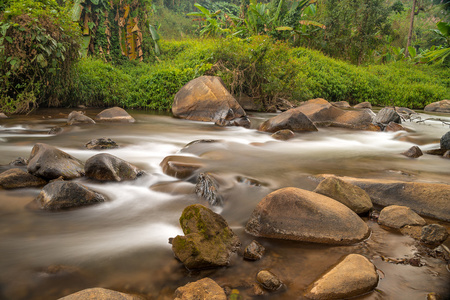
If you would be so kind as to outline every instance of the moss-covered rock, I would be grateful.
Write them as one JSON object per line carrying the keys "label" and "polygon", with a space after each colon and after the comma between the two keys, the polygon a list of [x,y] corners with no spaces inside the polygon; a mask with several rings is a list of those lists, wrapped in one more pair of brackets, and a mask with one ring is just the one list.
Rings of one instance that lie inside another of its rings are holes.
{"label": "moss-covered rock", "polygon": [[180,224],[185,235],[175,237],[172,242],[172,249],[176,257],[189,269],[195,269],[219,267],[229,265],[231,256],[237,249],[240,245],[239,239],[229,227],[227,223],[222,216],[199,204],[195,204],[185,208],[180,218]]}

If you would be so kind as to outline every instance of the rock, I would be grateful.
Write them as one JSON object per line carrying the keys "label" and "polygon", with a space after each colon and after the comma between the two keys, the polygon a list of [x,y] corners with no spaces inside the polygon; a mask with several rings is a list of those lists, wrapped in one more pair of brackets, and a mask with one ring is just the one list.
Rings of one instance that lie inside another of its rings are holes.
{"label": "rock", "polygon": [[417,113],[413,110],[408,108],[402,107],[395,107],[395,110],[400,114],[404,114],[408,115],[415,114]]}
{"label": "rock", "polygon": [[411,148],[406,151],[402,153],[401,154],[407,157],[412,158],[417,158],[423,155],[422,151],[421,150],[418,146],[412,146]]}
{"label": "rock", "polygon": [[384,130],[387,132],[394,132],[401,131],[405,131],[405,128],[401,125],[397,123],[393,122],[389,122],[389,123],[385,128]]}
{"label": "rock", "polygon": [[4,119],[8,118],[4,113],[0,113],[0,119]]}
{"label": "rock", "polygon": [[254,210],[246,226],[245,231],[251,235],[262,237],[332,244],[350,244],[361,241],[367,237],[369,233],[369,229],[359,216],[344,205],[328,197],[312,192],[301,189],[289,187],[277,190],[264,197]]}
{"label": "rock", "polygon": [[238,126],[246,128],[250,128],[251,127],[251,123],[250,119],[246,116],[242,117],[241,117],[230,120],[227,120],[223,118],[220,119],[215,122],[215,125],[222,127],[231,126]]}
{"label": "rock", "polygon": [[220,140],[210,140],[204,139],[202,140],[196,140],[191,142],[187,144],[181,149],[178,151],[181,153],[188,153],[193,154],[197,156],[200,156],[207,152],[214,151],[219,149],[223,149],[223,145],[224,141]]}
{"label": "rock", "polygon": [[67,125],[80,124],[84,124],[82,123],[89,124],[95,124],[95,121],[89,117],[85,115],[84,114],[83,112],[79,111],[73,111],[68,115]]}
{"label": "rock", "polygon": [[241,94],[240,96],[236,97],[236,99],[242,108],[246,111],[262,111],[264,110],[264,106],[260,98],[255,98],[247,96],[248,95]]}
{"label": "rock", "polygon": [[324,195],[333,199],[340,202],[358,214],[367,212],[373,208],[372,202],[368,194],[364,190],[337,177],[329,177],[322,181],[317,187],[314,192]]}
{"label": "rock", "polygon": [[214,122],[221,119],[230,120],[245,116],[245,112],[233,96],[229,93],[220,77],[208,76],[201,76],[189,82],[179,90],[175,96],[172,108],[173,117],[199,121],[210,121]]}
{"label": "rock", "polygon": [[57,299],[60,300],[85,300],[89,299],[102,300],[143,300],[144,298],[136,296],[115,291],[107,289],[101,288],[89,288],[91,289],[86,289],[70,295]]}
{"label": "rock", "polygon": [[103,181],[121,181],[134,180],[145,173],[139,169],[135,166],[117,157],[107,153],[102,153],[94,156],[88,159],[85,164],[85,172],[86,176],[92,179]]}
{"label": "rock", "polygon": [[374,124],[378,124],[385,125],[389,124],[391,122],[401,124],[401,119],[400,115],[396,112],[394,108],[389,107],[385,107],[379,111],[373,121]]}
{"label": "rock", "polygon": [[301,112],[297,109],[292,109],[282,113],[266,121],[260,125],[259,130],[267,132],[275,132],[280,130],[287,129],[296,132],[304,132],[317,131],[318,129],[306,115]]}
{"label": "rock", "polygon": [[204,278],[195,282],[188,283],[184,286],[177,288],[174,295],[175,299],[173,300],[228,300],[225,292],[216,282],[209,278]]}
{"label": "rock", "polygon": [[59,210],[79,207],[105,202],[106,200],[104,196],[96,192],[91,190],[83,185],[75,182],[55,181],[45,185],[35,200],[40,205],[41,209],[48,210]]}
{"label": "rock", "polygon": [[272,134],[271,137],[278,140],[288,140],[294,137],[295,135],[293,131],[289,129],[281,129],[283,130],[279,130]]}
{"label": "rock", "polygon": [[443,158],[445,158],[449,159],[450,157],[450,150],[448,150],[444,153]]}
{"label": "rock", "polygon": [[263,270],[257,273],[257,281],[266,289],[271,291],[275,291],[281,288],[283,284],[283,283],[276,275],[271,272],[267,270]]}
{"label": "rock", "polygon": [[128,114],[125,110],[119,107],[114,107],[112,108],[106,109],[100,112],[95,118],[97,121],[118,122],[127,122],[131,123],[135,122],[135,119]]}
{"label": "rock", "polygon": [[15,159],[8,164],[11,166],[26,166],[28,164],[28,160],[24,158],[20,157],[16,158],[18,159]]}
{"label": "rock", "polygon": [[85,147],[90,150],[94,150],[113,149],[118,148],[119,146],[116,142],[108,138],[100,138],[98,139],[93,139],[89,141],[89,142],[85,144]]}
{"label": "rock", "polygon": [[426,221],[411,209],[405,206],[393,205],[388,206],[381,210],[378,220],[378,224],[393,228],[401,228],[407,225],[417,225],[422,226],[426,224]]}
{"label": "rock", "polygon": [[356,109],[372,109],[372,107],[371,103],[367,102],[364,102],[357,104],[353,107]]}
{"label": "rock", "polygon": [[52,128],[48,131],[48,134],[52,135],[56,135],[60,134],[64,132],[64,129],[58,126],[56,126]]}
{"label": "rock", "polygon": [[178,156],[175,155],[171,156],[166,156],[160,164],[164,173],[164,174],[175,177],[181,179],[185,179],[193,175],[197,171],[204,165],[200,159],[195,157],[183,156]]}
{"label": "rock", "polygon": [[449,234],[445,227],[441,225],[437,224],[429,224],[431,225],[424,226],[422,229],[420,240],[424,243],[428,245],[430,245],[436,247],[441,244],[448,238]]}
{"label": "rock", "polygon": [[210,268],[228,266],[230,262],[231,255],[236,251],[240,245],[239,239],[228,226],[227,222],[218,214],[203,206],[198,204],[194,204],[185,208],[180,218],[180,224],[185,236],[176,236],[172,242],[172,250],[177,258],[184,264],[187,269],[195,269]]}
{"label": "rock", "polygon": [[433,149],[425,151],[426,154],[433,155],[443,156],[447,150],[443,149]]}
{"label": "rock", "polygon": [[38,187],[43,186],[48,183],[43,179],[35,176],[18,168],[13,168],[15,169],[10,169],[4,172],[0,173],[0,188],[5,189],[12,189],[30,187]]}
{"label": "rock", "polygon": [[342,179],[360,187],[368,193],[371,199],[373,204],[382,206],[397,205],[407,206],[421,215],[430,217],[450,222],[450,207],[447,200],[450,199],[450,185],[445,184],[414,182],[408,182],[392,180],[374,179],[364,179],[348,177],[339,177]]}
{"label": "rock", "polygon": [[219,185],[217,180],[209,173],[200,173],[197,179],[197,183],[195,189],[195,193],[200,197],[206,200],[210,205],[215,206],[222,206],[224,202],[223,196],[219,194]]}
{"label": "rock", "polygon": [[372,114],[367,110],[344,110],[334,106],[324,99],[319,98],[307,101],[295,109],[305,114],[317,127],[338,127],[354,129],[365,129],[371,127],[372,123]]}
{"label": "rock", "polygon": [[65,179],[72,179],[84,176],[84,166],[81,161],[62,151],[50,145],[42,143],[37,143],[33,148],[30,155],[27,169],[29,173],[48,180],[55,179],[62,176]]}
{"label": "rock", "polygon": [[440,140],[440,148],[446,150],[450,150],[450,131],[449,131],[443,135]]}
{"label": "rock", "polygon": [[331,102],[332,105],[339,108],[351,108],[350,104],[346,101],[339,101],[337,102]]}
{"label": "rock", "polygon": [[436,102],[427,105],[426,107],[425,105],[424,111],[429,112],[439,112],[450,113],[450,100],[444,100]]}
{"label": "rock", "polygon": [[278,98],[275,105],[278,111],[279,109],[282,112],[286,111],[290,109],[294,108],[294,105],[289,101],[285,99],[279,98]]}
{"label": "rock", "polygon": [[357,254],[351,254],[347,256],[340,262],[329,270],[323,275],[309,286],[305,294],[306,298],[311,299],[345,299],[364,294],[370,292],[377,286],[379,278],[375,267],[368,259],[361,255]]}
{"label": "rock", "polygon": [[245,248],[243,255],[245,259],[254,261],[259,260],[261,259],[265,251],[265,249],[261,244],[254,240]]}

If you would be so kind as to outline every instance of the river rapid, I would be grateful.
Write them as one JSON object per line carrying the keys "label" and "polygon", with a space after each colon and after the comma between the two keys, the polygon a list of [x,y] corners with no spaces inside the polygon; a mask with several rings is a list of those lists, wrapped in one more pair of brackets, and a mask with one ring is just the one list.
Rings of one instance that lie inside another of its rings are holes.
{"label": "river rapid", "polygon": [[[100,287],[142,295],[150,299],[173,299],[173,293],[177,287],[208,276],[222,286],[238,289],[244,300],[248,299],[257,273],[260,269],[269,269],[285,283],[286,289],[257,299],[303,299],[302,293],[310,283],[346,254],[359,253],[370,259],[379,270],[380,281],[376,290],[356,299],[426,299],[427,293],[434,292],[446,299],[450,296],[450,273],[444,260],[425,256],[420,257],[425,266],[417,267],[384,261],[382,257],[401,259],[417,256],[417,242],[410,237],[380,227],[374,220],[364,219],[373,233],[363,242],[348,246],[335,246],[257,238],[267,251],[262,260],[255,262],[245,261],[237,254],[228,268],[189,272],[174,258],[168,239],[182,233],[178,220],[185,206],[196,203],[209,205],[190,191],[193,184],[163,174],[160,162],[168,155],[196,156],[191,153],[180,153],[181,148],[192,141],[204,139],[222,141],[199,150],[206,163],[202,171],[212,172],[224,180],[220,190],[226,200],[223,207],[213,209],[225,218],[245,247],[255,238],[244,232],[244,227],[254,208],[265,195],[279,188],[290,186],[313,190],[318,183],[314,176],[321,174],[332,174],[364,178],[378,178],[450,184],[450,160],[427,154],[417,159],[409,159],[399,154],[417,144],[424,150],[439,148],[439,138],[450,129],[438,121],[415,122],[407,121],[402,124],[412,132],[371,132],[321,127],[318,132],[301,134],[288,141],[279,141],[257,130],[257,125],[276,114],[251,113],[252,128],[219,127],[209,122],[195,122],[173,118],[169,115],[137,111],[128,111],[136,119],[136,123],[98,123],[94,125],[65,126],[69,110],[40,109],[32,114],[0,120],[0,172],[7,170],[9,162],[19,157],[28,158],[34,144],[40,142],[52,145],[83,161],[100,152],[110,153],[143,169],[148,175],[131,182],[111,183],[95,183],[83,178],[78,181],[108,197],[110,201],[97,205],[63,212],[46,212],[32,209],[29,205],[41,190],[36,188],[0,191],[0,299],[55,299],[86,288]],[[89,140],[102,137],[111,138],[121,146],[117,149],[101,151],[84,149]],[[450,116],[420,114],[421,120],[432,117],[450,121]],[[47,134],[54,126],[63,126],[63,133],[56,135]],[[450,229],[450,224],[427,218],[427,223],[439,223]],[[91,118],[101,110],[86,110]],[[449,238],[445,246],[450,247]]]}

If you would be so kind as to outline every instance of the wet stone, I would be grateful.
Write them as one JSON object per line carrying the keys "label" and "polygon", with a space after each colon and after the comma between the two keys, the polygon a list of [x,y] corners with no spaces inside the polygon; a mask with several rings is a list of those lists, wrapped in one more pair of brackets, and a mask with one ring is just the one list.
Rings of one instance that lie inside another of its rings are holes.
{"label": "wet stone", "polygon": [[222,206],[224,202],[223,196],[219,194],[219,185],[217,181],[211,174],[207,173],[200,173],[197,179],[197,183],[195,189],[196,194],[200,197],[206,200],[210,205],[215,206]]}
{"label": "wet stone", "polygon": [[411,148],[401,154],[403,155],[410,158],[417,158],[423,155],[423,154],[421,150],[418,146],[412,146]]}
{"label": "wet stone", "polygon": [[213,280],[209,278],[204,278],[195,282],[188,283],[184,286],[178,288],[175,292],[174,296],[174,300],[227,300],[227,297],[224,290]]}
{"label": "wet stone", "polygon": [[9,165],[14,166],[26,166],[28,164],[28,160],[24,158],[20,157],[19,157],[15,159],[9,163]]}
{"label": "wet stone", "polygon": [[281,288],[283,284],[283,282],[273,273],[267,270],[263,270],[259,272],[258,272],[256,280],[266,289],[270,291],[275,291]]}
{"label": "wet stone", "polygon": [[261,244],[254,240],[245,248],[244,253],[244,257],[245,259],[254,261],[259,260],[261,259],[265,251],[265,249]]}
{"label": "wet stone", "polygon": [[93,139],[89,141],[89,142],[85,144],[85,148],[89,149],[90,150],[94,150],[113,149],[118,148],[119,146],[116,142],[109,138],[101,138],[97,139]]}
{"label": "wet stone", "polygon": [[380,213],[378,224],[393,228],[401,228],[407,225],[418,225],[422,226],[426,224],[426,221],[411,209],[405,206],[391,205],[392,206],[385,207]]}
{"label": "wet stone", "polygon": [[420,240],[424,243],[431,246],[437,246],[441,244],[448,238],[449,234],[445,227],[441,225],[437,224],[429,224],[431,225],[424,226],[422,229]]}
{"label": "wet stone", "polygon": [[286,129],[282,129],[284,130],[280,130],[272,134],[271,137],[278,140],[288,140],[294,138],[295,134],[292,130]]}

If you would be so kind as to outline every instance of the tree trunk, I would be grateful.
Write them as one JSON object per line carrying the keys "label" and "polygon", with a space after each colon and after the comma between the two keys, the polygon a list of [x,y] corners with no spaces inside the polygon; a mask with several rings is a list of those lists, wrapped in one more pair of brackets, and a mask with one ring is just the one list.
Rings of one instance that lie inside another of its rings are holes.
{"label": "tree trunk", "polygon": [[409,55],[408,47],[411,46],[411,42],[413,29],[414,19],[415,13],[415,9],[417,0],[413,0],[413,4],[410,17],[410,25],[408,35],[407,43],[405,51],[405,57],[408,57]]}

